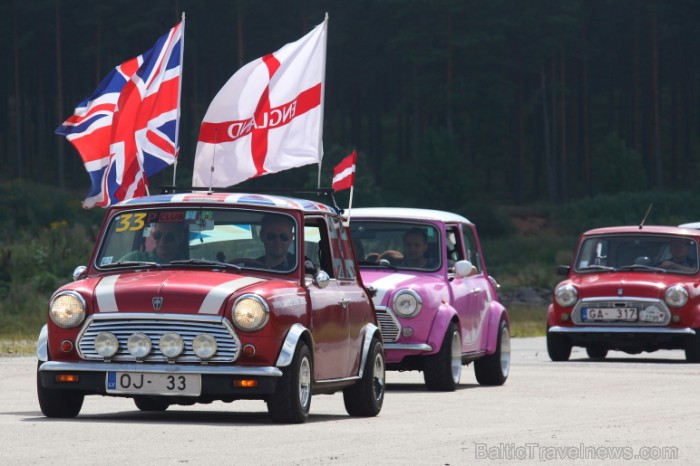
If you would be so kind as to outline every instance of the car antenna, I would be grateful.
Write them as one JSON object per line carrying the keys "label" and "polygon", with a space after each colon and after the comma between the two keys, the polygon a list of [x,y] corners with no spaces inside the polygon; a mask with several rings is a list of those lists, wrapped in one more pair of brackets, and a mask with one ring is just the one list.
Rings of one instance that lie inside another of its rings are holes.
{"label": "car antenna", "polygon": [[653,203],[650,203],[650,204],[645,215],[640,224],[639,227],[640,231],[642,229],[645,222],[653,206]]}

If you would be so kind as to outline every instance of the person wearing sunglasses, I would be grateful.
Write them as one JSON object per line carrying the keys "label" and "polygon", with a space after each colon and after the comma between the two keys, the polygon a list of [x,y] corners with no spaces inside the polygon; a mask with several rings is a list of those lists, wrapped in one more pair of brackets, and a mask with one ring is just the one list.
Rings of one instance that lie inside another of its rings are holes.
{"label": "person wearing sunglasses", "polygon": [[289,248],[294,238],[293,233],[293,222],[291,218],[286,216],[273,214],[268,214],[263,217],[261,223],[260,237],[265,249],[265,254],[256,260],[273,270],[286,271],[292,270],[296,263],[294,255],[289,252]]}
{"label": "person wearing sunglasses", "polygon": [[181,222],[163,222],[154,224],[150,235],[155,245],[150,251],[133,251],[122,258],[121,261],[145,261],[161,263],[168,263],[173,260],[186,259],[188,247],[187,240],[186,225]]}

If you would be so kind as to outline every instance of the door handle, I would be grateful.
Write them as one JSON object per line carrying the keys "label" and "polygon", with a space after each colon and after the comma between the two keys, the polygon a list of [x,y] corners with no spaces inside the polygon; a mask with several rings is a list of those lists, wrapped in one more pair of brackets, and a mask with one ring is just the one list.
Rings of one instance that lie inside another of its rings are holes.
{"label": "door handle", "polygon": [[339,303],[342,307],[347,309],[348,306],[351,301],[351,299],[349,298],[341,298],[339,301]]}
{"label": "door handle", "polygon": [[473,290],[472,288],[472,293],[478,293],[482,291],[481,288],[474,288]]}

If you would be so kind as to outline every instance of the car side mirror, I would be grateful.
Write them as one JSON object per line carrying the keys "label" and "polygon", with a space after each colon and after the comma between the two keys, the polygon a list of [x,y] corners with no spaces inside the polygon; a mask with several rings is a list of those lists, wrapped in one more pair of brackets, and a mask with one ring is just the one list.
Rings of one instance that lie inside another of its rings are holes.
{"label": "car side mirror", "polygon": [[569,275],[570,271],[570,266],[566,265],[559,265],[556,270],[557,275],[565,277]]}
{"label": "car side mirror", "polygon": [[78,280],[86,277],[87,267],[83,265],[82,265],[75,268],[72,275],[74,280]]}
{"label": "car side mirror", "polygon": [[318,288],[323,289],[328,286],[330,281],[330,277],[327,272],[321,270],[317,270],[313,278],[313,282]]}
{"label": "car side mirror", "polygon": [[470,276],[476,273],[476,269],[469,260],[458,260],[454,265],[455,275],[457,278],[461,278]]}

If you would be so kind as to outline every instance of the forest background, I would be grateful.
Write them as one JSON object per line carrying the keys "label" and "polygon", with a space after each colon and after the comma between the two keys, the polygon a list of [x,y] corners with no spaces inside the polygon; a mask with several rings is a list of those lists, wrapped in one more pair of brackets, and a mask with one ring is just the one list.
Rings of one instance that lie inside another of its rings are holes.
{"label": "forest background", "polygon": [[[43,319],[49,294],[69,278],[73,267],[86,262],[103,210],[81,211],[79,206],[90,184],[80,158],[68,142],[53,132],[113,67],[145,51],[186,13],[179,164],[151,178],[151,188],[167,184],[190,185],[195,146],[201,120],[215,94],[240,66],[300,38],[329,14],[322,185],[329,186],[333,166],[355,148],[359,154],[353,206],[414,206],[458,212],[478,224],[490,273],[500,280],[504,296],[526,287],[547,293],[556,282],[555,266],[569,261],[578,233],[592,227],[639,222],[653,203],[647,223],[670,224],[700,220],[696,175],[700,160],[700,2],[692,0],[266,0],[23,0],[0,2],[0,227],[0,335],[30,336]],[[316,187],[319,167],[308,166],[245,182],[241,186]],[[529,308],[540,319],[546,306],[538,302]],[[347,191],[337,195],[341,205],[348,202]]]}

